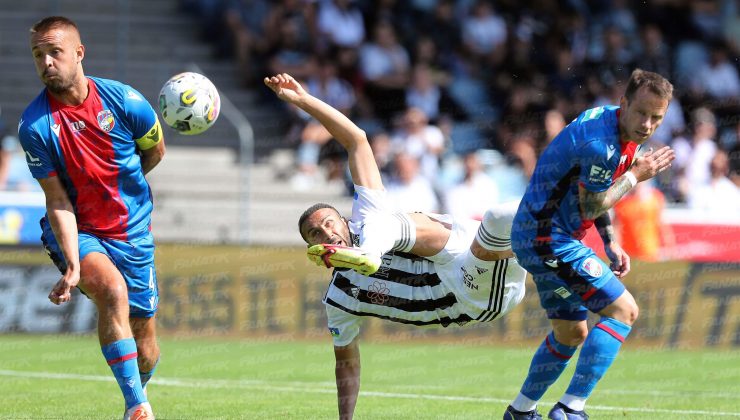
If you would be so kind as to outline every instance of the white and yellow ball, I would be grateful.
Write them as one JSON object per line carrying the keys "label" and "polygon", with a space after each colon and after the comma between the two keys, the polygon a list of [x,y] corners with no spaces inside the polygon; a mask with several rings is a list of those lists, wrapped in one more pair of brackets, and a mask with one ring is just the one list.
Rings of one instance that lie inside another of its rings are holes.
{"label": "white and yellow ball", "polygon": [[175,75],[166,82],[159,93],[159,110],[165,123],[180,133],[186,135],[193,135],[202,133],[214,124],[220,112],[220,99],[218,91],[210,80],[201,74],[190,72],[186,72]]}

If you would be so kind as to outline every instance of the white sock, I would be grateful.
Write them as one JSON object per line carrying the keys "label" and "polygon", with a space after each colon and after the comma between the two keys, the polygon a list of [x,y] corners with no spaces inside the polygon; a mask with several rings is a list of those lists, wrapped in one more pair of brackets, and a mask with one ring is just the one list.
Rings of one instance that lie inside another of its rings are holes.
{"label": "white sock", "polygon": [[535,410],[538,401],[532,400],[520,393],[511,404],[514,409],[521,412],[526,412],[530,411]]}
{"label": "white sock", "polygon": [[584,411],[585,405],[587,398],[582,397],[568,394],[564,394],[562,398],[559,401],[566,406],[571,409],[575,411]]}
{"label": "white sock", "polygon": [[486,211],[480,226],[476,235],[476,239],[480,246],[490,251],[504,251],[511,248],[511,232],[513,220],[520,202],[516,201],[498,205]]}

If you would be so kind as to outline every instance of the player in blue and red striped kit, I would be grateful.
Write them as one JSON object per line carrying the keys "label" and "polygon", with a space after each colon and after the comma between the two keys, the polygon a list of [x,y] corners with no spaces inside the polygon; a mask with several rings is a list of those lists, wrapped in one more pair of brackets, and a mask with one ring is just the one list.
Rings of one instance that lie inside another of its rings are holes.
{"label": "player in blue and red striped kit", "polygon": [[126,409],[124,419],[154,419],[145,390],[159,358],[154,319],[158,303],[158,293],[154,262],[154,242],[150,231],[152,204],[151,190],[144,176],[162,160],[165,150],[160,126],[155,112],[143,96],[131,87],[115,81],[85,76],[81,67],[85,52],[76,24],[67,18],[55,16],[42,19],[31,28],[31,46],[37,73],[46,87],[24,112],[18,126],[19,135],[31,173],[39,182],[45,194],[47,214],[41,221],[43,243],[52,260],[63,274],[48,296],[55,305],[69,302],[71,288],[77,287],[95,302],[98,312],[98,335],[103,354],[111,368],[124,396]]}
{"label": "player in blue and red striped kit", "polygon": [[[638,69],[632,73],[619,107],[607,106],[587,110],[561,131],[541,155],[513,223],[511,239],[513,249],[521,265],[533,275],[541,303],[551,321],[553,331],[545,338],[533,357],[528,375],[519,394],[504,414],[504,419],[540,419],[535,407],[545,392],[558,378],[579,346],[583,344],[574,375],[565,394],[549,413],[549,418],[567,420],[588,419],[583,407],[596,384],[612,363],[638,315],[637,303],[620,281],[630,269],[630,258],[614,240],[608,210],[637,183],[648,179],[669,167],[675,153],[668,147],[636,156],[641,145],[647,141],[661,123],[672,96],[672,85],[660,75]],[[612,266],[607,266],[581,241],[587,229],[596,224]],[[586,322],[588,310],[602,316],[590,333]]]}

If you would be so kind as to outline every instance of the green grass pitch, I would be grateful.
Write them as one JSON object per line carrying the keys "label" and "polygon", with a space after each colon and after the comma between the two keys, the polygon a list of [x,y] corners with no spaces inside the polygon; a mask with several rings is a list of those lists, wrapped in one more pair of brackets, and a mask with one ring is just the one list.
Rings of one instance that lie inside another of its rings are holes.
{"label": "green grass pitch", "polygon": [[[149,388],[149,396],[158,419],[311,419],[336,418],[333,352],[329,338],[324,342],[267,341],[254,339],[186,338],[165,337],[161,341],[162,361]],[[361,343],[363,377],[361,394],[355,415],[355,419],[480,419],[499,418],[510,399],[514,397],[526,371],[533,348],[427,344],[421,343],[377,344]],[[593,419],[671,419],[740,418],[740,353],[732,350],[696,351],[632,350],[627,347],[589,401],[588,409]],[[4,335],[0,340],[0,419],[113,419],[122,417],[123,401],[93,336],[50,336]],[[561,380],[545,396],[540,411],[546,411],[567,386],[567,380]],[[563,376],[570,377],[572,364]]]}

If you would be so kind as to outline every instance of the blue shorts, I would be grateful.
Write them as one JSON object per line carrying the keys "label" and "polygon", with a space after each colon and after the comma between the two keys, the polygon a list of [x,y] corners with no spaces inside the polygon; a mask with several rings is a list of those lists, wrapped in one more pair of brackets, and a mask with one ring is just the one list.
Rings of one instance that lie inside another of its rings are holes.
{"label": "blue shorts", "polygon": [[[131,241],[123,241],[103,238],[84,232],[78,232],[80,262],[91,252],[98,252],[108,257],[123,276],[128,290],[129,317],[151,318],[157,311],[159,297],[154,260],[154,242],[151,233]],[[60,272],[65,273],[67,266],[61,249],[56,240],[48,220],[44,216],[41,220],[42,235],[41,240],[48,254]]]}
{"label": "blue shorts", "polygon": [[520,265],[533,275],[533,279],[537,287],[541,305],[546,311],[549,319],[575,320],[586,320],[589,310],[597,313],[616,300],[625,291],[625,287],[606,264],[589,248],[576,239],[523,247],[512,244]]}

